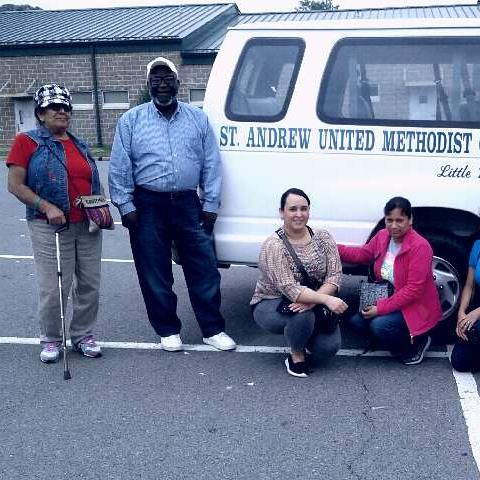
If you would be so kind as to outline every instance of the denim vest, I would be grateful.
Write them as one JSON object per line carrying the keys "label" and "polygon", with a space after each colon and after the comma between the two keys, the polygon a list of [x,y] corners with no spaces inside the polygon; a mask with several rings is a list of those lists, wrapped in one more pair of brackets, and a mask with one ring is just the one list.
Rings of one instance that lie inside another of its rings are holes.
{"label": "denim vest", "polygon": [[[68,194],[68,177],[66,169],[67,163],[65,152],[62,143],[58,140],[44,127],[40,127],[24,133],[38,145],[36,150],[32,155],[28,166],[26,184],[34,192],[42,198],[55,205],[67,216],[70,211],[70,206]],[[101,194],[101,189],[98,171],[95,162],[88,149],[88,145],[69,132],[70,137],[80,152],[86,159],[92,171],[92,177],[91,194]],[[39,211],[27,206],[26,211],[26,219],[45,218]]]}

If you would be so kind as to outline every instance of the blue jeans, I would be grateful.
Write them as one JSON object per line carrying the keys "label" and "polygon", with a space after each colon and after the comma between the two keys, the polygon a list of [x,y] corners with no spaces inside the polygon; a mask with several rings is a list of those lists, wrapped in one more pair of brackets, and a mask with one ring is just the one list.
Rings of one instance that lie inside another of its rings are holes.
{"label": "blue jeans", "polygon": [[172,289],[173,283],[171,248],[174,240],[179,255],[186,281],[191,303],[204,337],[210,337],[225,330],[225,322],[220,313],[221,296],[220,291],[220,275],[217,269],[212,237],[206,233],[202,225],[202,208],[196,191],[168,193],[150,191],[142,188],[136,188],[134,195],[134,202],[137,210],[138,226],[129,230],[131,246],[139,281],[146,307],[149,320],[158,335],[167,336],[180,333],[181,323],[176,313],[177,298]]}
{"label": "blue jeans", "polygon": [[411,341],[408,328],[401,312],[397,311],[389,314],[377,316],[370,320],[365,319],[360,313],[354,314],[350,319],[350,324],[355,331],[371,336],[376,343],[395,353],[399,353],[408,349]]}

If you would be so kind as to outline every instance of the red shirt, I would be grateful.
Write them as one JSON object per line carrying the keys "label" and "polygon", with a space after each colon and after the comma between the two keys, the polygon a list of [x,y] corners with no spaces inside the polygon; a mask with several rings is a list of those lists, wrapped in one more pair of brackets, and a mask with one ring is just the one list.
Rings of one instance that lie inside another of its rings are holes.
{"label": "red shirt", "polygon": [[[73,223],[83,221],[87,219],[86,215],[83,209],[75,206],[75,201],[78,196],[91,194],[92,173],[89,164],[82,154],[75,145],[72,139],[60,140],[65,150],[66,161],[66,165],[68,173],[68,193],[70,205],[70,215],[69,220]],[[31,158],[37,147],[37,143],[25,134],[19,133],[15,138],[12,146],[8,154],[6,164],[19,166],[27,169]]]}

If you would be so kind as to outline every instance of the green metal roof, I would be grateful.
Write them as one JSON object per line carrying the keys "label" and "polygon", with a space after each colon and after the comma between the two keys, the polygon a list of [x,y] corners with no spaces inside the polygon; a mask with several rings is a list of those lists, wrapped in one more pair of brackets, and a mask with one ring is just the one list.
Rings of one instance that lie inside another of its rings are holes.
{"label": "green metal roof", "polygon": [[163,6],[65,10],[36,10],[0,12],[0,47],[58,46],[60,48],[64,46],[94,43],[102,43],[156,41],[171,41],[182,42],[180,49],[184,55],[201,56],[210,56],[215,55],[223,41],[228,28],[238,25],[262,22],[368,19],[423,18],[480,18],[480,5],[460,5],[407,7],[300,12],[248,14],[240,14],[234,2],[220,4]]}
{"label": "green metal roof", "polygon": [[154,40],[183,40],[226,14],[239,14],[235,4],[210,4],[208,5],[187,5],[152,7],[140,7],[64,10],[36,10],[0,12],[0,47],[43,45],[58,45],[99,42],[143,41]]}
{"label": "green metal roof", "polygon": [[222,43],[228,28],[244,24],[263,22],[303,21],[365,19],[428,18],[476,18],[480,17],[480,5],[448,5],[442,6],[404,7],[349,10],[317,11],[305,12],[270,13],[250,14],[242,14],[232,20],[229,25],[212,33],[194,46],[193,50],[199,53],[216,52],[218,51]]}

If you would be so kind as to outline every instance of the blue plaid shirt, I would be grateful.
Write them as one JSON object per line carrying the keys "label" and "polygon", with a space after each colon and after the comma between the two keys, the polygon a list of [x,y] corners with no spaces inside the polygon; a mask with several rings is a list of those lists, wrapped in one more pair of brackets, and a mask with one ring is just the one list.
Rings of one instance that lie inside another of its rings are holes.
{"label": "blue plaid shirt", "polygon": [[136,186],[159,192],[173,192],[200,189],[200,196],[203,206],[203,210],[216,213],[219,207],[222,176],[220,154],[214,133],[204,112],[197,108],[178,101],[178,108],[169,121],[164,117],[151,101],[125,112],[119,119],[116,130],[110,159],[109,178],[110,195],[113,203],[118,207],[121,215],[134,211],[133,193]]}

